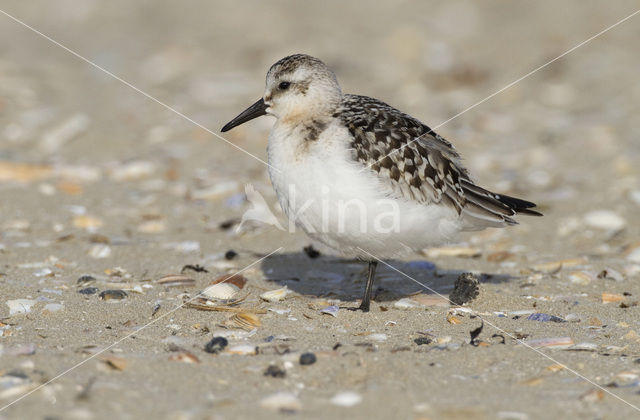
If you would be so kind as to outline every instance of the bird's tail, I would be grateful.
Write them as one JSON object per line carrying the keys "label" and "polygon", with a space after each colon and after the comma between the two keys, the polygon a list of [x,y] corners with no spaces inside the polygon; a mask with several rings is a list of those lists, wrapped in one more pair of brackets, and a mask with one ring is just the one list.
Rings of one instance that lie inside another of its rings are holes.
{"label": "bird's tail", "polygon": [[512,225],[517,223],[513,216],[520,214],[534,216],[543,216],[537,211],[531,209],[537,206],[535,203],[505,195],[493,193],[466,180],[461,180],[461,186],[464,192],[466,201],[463,212],[469,222],[464,225],[469,230],[481,229],[485,227],[498,227],[506,225]]}

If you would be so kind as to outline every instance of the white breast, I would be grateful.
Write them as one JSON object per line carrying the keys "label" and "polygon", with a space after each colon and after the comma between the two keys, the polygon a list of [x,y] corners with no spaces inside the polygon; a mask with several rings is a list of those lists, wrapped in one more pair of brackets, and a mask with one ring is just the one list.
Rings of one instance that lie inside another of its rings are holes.
{"label": "white breast", "polygon": [[379,181],[376,175],[368,170],[362,171],[363,166],[351,158],[349,147],[351,138],[347,129],[336,121],[325,129],[317,140],[307,141],[299,130],[277,122],[269,136],[268,155],[269,164],[279,171],[270,168],[269,173],[281,206],[290,219],[290,228],[300,227],[310,236],[346,255],[371,259],[359,247],[380,258],[400,256],[410,251],[451,241],[461,227],[457,213],[443,206],[427,205],[397,198],[389,188]]}

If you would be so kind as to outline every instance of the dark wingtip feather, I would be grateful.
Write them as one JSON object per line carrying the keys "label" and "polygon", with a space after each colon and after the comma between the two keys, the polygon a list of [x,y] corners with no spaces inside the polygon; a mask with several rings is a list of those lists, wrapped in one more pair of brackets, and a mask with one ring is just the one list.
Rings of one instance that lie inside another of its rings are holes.
{"label": "dark wingtip feather", "polygon": [[534,216],[543,216],[543,214],[537,211],[526,209],[513,209],[517,212],[516,213],[525,215]]}
{"label": "dark wingtip feather", "polygon": [[496,194],[498,200],[511,208],[519,214],[534,216],[543,216],[543,214],[529,208],[537,207],[535,203],[513,197],[500,194]]}

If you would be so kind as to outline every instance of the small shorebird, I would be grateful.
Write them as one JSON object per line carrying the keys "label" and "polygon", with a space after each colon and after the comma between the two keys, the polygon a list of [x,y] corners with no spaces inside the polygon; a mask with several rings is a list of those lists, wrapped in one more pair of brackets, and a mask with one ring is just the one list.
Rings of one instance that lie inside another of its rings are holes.
{"label": "small shorebird", "polygon": [[268,140],[269,174],[280,203],[287,216],[310,236],[347,256],[369,261],[367,284],[359,310],[368,311],[378,258],[394,257],[451,241],[457,233],[516,224],[513,218],[517,213],[542,215],[532,209],[534,203],[489,191],[475,184],[461,162],[461,158],[450,143],[418,120],[378,100],[364,96],[343,94],[334,73],[320,60],[304,54],[295,54],[279,60],[267,71],[265,95],[222,128],[222,133],[264,114],[277,117]]}

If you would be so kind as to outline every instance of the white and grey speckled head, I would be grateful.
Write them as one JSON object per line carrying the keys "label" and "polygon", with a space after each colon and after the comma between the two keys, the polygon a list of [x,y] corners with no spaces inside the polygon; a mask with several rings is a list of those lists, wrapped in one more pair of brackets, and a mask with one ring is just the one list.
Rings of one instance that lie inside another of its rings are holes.
{"label": "white and grey speckled head", "polygon": [[263,99],[267,107],[266,112],[279,118],[304,118],[305,114],[312,116],[323,112],[332,111],[339,103],[342,97],[342,93],[335,75],[321,60],[304,54],[296,54],[284,58],[272,65],[267,74],[265,90]]}
{"label": "white and grey speckled head", "polygon": [[334,73],[319,59],[303,54],[295,54],[284,58],[272,65],[267,74],[264,96],[224,126],[220,131],[225,132],[248,121],[268,113],[284,121],[303,121],[307,119],[322,119],[322,117],[331,115],[342,99],[342,93]]}

